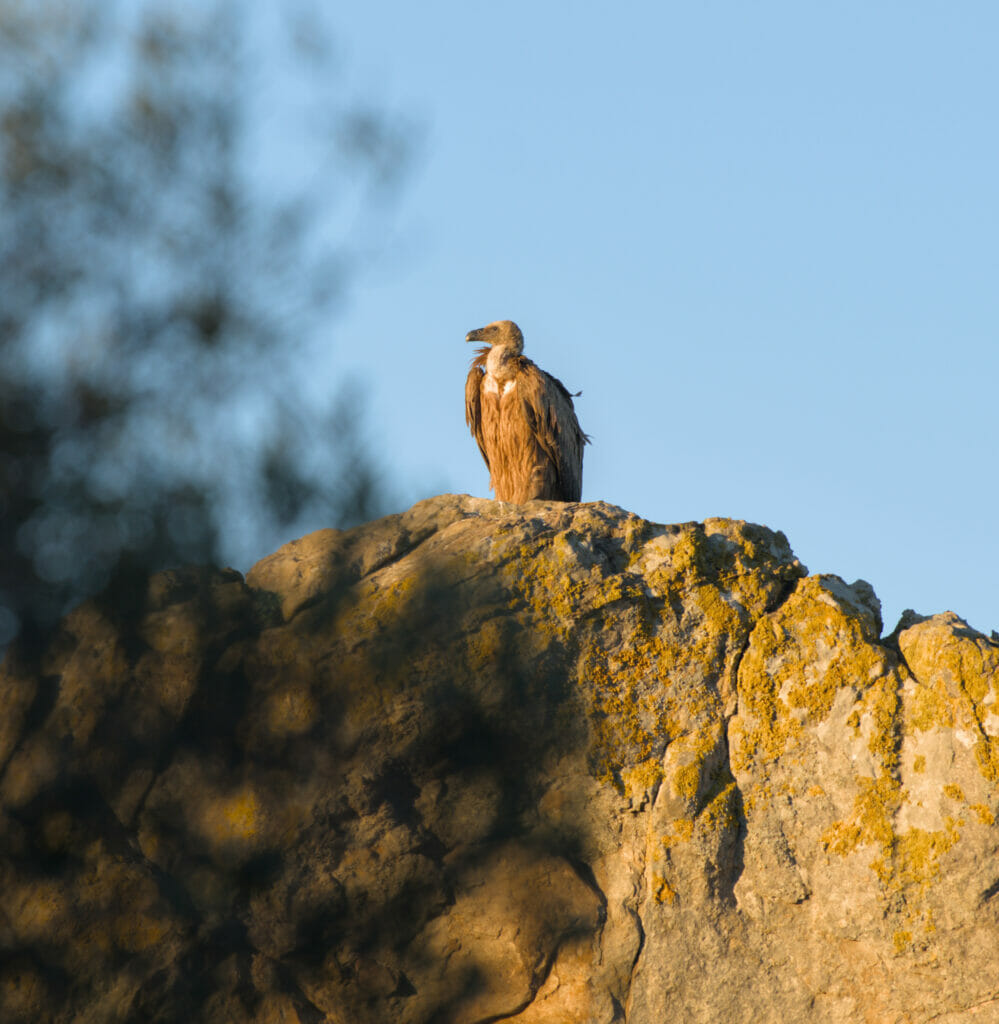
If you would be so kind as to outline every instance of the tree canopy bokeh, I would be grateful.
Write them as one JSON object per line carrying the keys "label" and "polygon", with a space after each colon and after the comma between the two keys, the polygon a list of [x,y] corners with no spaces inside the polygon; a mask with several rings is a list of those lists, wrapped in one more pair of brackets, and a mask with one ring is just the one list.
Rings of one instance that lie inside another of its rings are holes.
{"label": "tree canopy bokeh", "polygon": [[[336,344],[328,325],[367,248],[366,225],[387,211],[405,166],[411,134],[403,121],[349,99],[317,17],[302,6],[271,11],[276,31],[260,30],[243,5],[220,1],[189,9],[164,2],[119,4],[0,1],[0,643],[45,630],[69,604],[119,578],[176,563],[216,562],[263,554],[280,539],[319,525],[346,525],[385,511],[386,487],[365,443],[362,395],[343,382],[317,388],[308,378],[314,344]],[[281,180],[268,170],[268,153],[293,150],[299,179]]]}

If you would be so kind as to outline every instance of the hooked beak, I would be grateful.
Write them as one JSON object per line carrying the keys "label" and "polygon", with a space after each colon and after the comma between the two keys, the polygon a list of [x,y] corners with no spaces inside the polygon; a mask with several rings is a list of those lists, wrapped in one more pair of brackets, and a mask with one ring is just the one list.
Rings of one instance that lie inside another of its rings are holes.
{"label": "hooked beak", "polygon": [[475,329],[467,334],[465,339],[466,343],[476,341],[480,341],[484,340],[483,335],[483,329]]}

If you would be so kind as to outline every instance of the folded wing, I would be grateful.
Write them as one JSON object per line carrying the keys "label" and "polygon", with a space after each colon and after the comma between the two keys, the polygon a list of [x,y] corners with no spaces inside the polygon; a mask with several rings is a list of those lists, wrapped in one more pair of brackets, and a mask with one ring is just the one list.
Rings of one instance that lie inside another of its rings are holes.
{"label": "folded wing", "polygon": [[561,381],[542,370],[525,357],[522,371],[518,375],[517,390],[523,404],[523,414],[539,446],[555,467],[558,494],[545,496],[565,501],[579,501],[581,497],[583,449],[589,438],[580,429],[570,394]]}

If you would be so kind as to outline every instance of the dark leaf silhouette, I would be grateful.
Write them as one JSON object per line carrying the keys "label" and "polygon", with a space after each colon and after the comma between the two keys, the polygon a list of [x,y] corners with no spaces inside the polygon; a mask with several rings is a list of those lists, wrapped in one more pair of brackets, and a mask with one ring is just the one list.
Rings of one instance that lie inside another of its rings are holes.
{"label": "dark leaf silhouette", "polygon": [[[0,1],[0,644],[47,629],[68,605],[108,584],[118,573],[192,562],[248,561],[303,529],[354,522],[386,510],[387,490],[366,446],[361,392],[336,384],[302,394],[317,337],[329,348],[328,326],[360,260],[361,245],[342,223],[365,224],[385,214],[404,173],[411,132],[395,118],[339,100],[330,48],[289,14],[279,66],[307,76],[308,92],[323,117],[267,114],[281,79],[267,78],[249,38],[247,9],[224,1],[182,12],[163,2],[115,12],[98,3],[21,5]],[[295,147],[288,164],[316,170],[276,184],[272,153]],[[308,35],[307,60],[297,55]]]}

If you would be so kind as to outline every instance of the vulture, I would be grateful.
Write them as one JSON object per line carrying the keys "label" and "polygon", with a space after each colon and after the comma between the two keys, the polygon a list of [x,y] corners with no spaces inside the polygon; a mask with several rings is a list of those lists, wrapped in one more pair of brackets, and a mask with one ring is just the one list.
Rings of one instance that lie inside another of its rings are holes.
{"label": "vulture", "polygon": [[521,503],[536,499],[578,502],[581,497],[583,446],[590,440],[581,430],[576,417],[571,394],[560,381],[523,356],[523,335],[512,321],[498,321],[467,333],[466,342],[485,342],[473,360],[466,380],[465,397],[466,420],[490,472],[490,485],[497,500]]}

